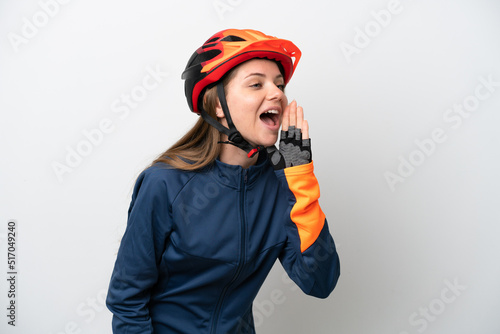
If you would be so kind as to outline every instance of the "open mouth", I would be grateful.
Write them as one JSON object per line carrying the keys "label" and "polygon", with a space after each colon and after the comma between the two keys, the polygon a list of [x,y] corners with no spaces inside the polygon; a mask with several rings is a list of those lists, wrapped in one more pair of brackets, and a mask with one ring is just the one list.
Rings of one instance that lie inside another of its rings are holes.
{"label": "open mouth", "polygon": [[270,126],[277,126],[275,125],[279,124],[279,118],[280,118],[278,110],[269,110],[263,113],[259,116],[262,121],[266,124]]}

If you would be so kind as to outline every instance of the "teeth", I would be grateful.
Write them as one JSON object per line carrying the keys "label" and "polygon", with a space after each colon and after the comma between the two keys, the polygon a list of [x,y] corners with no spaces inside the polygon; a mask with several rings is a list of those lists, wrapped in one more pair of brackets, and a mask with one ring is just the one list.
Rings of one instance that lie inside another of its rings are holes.
{"label": "teeth", "polygon": [[274,114],[278,114],[280,113],[276,110],[268,110],[270,111],[266,111],[266,113]]}

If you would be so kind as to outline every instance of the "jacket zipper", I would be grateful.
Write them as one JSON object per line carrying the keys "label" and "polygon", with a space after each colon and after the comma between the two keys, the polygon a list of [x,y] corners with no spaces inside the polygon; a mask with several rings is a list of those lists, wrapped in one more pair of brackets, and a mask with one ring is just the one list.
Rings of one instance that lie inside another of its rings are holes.
{"label": "jacket zipper", "polygon": [[243,170],[243,174],[241,180],[240,187],[241,193],[240,197],[241,233],[240,237],[241,239],[240,255],[238,264],[237,269],[233,277],[229,283],[225,286],[218,301],[214,315],[214,321],[212,325],[211,334],[216,334],[216,330],[218,322],[223,301],[226,293],[230,286],[236,281],[240,274],[242,269],[245,258],[245,234],[246,226],[244,204],[246,190],[247,176],[247,170]]}

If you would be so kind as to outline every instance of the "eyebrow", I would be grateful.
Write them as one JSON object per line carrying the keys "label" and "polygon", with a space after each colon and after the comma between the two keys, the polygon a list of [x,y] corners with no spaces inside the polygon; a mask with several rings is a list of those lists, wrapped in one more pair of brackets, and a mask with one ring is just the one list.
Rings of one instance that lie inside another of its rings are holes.
{"label": "eyebrow", "polygon": [[[252,76],[266,77],[266,75],[262,73],[258,72],[254,72],[256,73],[251,73],[244,78],[245,79]],[[279,74],[275,77],[275,79],[282,78],[283,78],[283,76],[281,73]]]}

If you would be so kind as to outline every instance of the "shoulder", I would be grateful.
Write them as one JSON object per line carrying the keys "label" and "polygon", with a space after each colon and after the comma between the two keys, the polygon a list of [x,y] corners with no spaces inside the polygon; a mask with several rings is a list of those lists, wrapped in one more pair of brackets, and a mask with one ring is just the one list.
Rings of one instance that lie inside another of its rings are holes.
{"label": "shoulder", "polygon": [[147,178],[160,179],[164,179],[173,178],[189,172],[181,170],[173,167],[165,163],[158,162],[148,167],[142,171],[139,177]]}
{"label": "shoulder", "polygon": [[136,181],[135,188],[136,192],[140,188],[146,188],[150,191],[161,192],[166,192],[171,196],[179,192],[198,172],[193,172],[177,169],[165,163],[156,163],[142,171]]}

